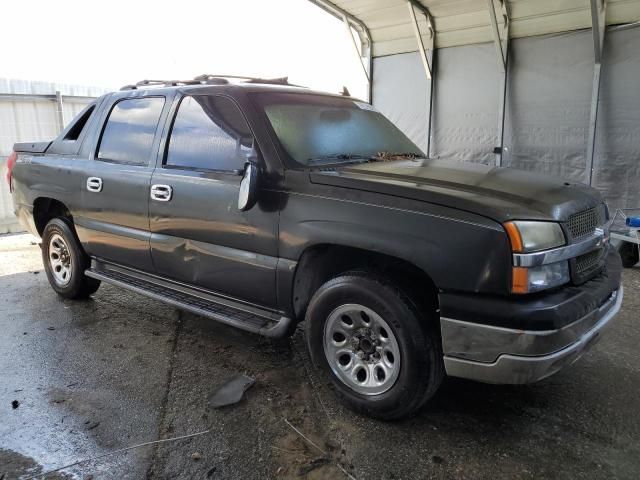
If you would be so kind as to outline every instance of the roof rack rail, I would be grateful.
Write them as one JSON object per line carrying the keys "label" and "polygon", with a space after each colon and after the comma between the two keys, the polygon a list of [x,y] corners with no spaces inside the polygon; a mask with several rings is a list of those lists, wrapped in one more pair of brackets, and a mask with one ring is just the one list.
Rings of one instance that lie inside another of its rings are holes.
{"label": "roof rack rail", "polygon": [[186,85],[219,85],[228,84],[230,79],[242,80],[246,83],[267,84],[294,86],[300,87],[295,85],[288,82],[288,77],[284,77],[267,79],[247,76],[231,75],[224,75],[202,74],[191,80],[143,80],[133,84],[123,86],[120,90],[135,90],[141,87],[149,87],[153,86],[162,87],[166,87]]}
{"label": "roof rack rail", "polygon": [[232,79],[243,80],[247,83],[265,84],[269,84],[293,86],[300,86],[289,83],[288,77],[268,78],[263,78],[247,76],[231,75],[203,74],[194,78],[194,80],[198,80],[204,83],[208,83],[220,80]]}
{"label": "roof rack rail", "polygon": [[196,85],[201,83],[200,81],[192,80],[142,80],[135,84],[127,85],[123,86],[120,90],[133,90],[137,89],[141,87],[152,86],[162,86],[166,87],[184,85]]}

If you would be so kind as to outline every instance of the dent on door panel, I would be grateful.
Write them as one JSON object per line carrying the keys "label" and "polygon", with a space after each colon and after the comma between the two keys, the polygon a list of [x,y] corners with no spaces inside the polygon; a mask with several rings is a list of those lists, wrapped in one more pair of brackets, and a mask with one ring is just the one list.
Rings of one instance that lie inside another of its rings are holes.
{"label": "dent on door panel", "polygon": [[188,239],[153,233],[152,238],[152,253],[158,273],[169,276],[175,276],[175,272],[180,272],[180,280],[196,286],[207,288],[218,286],[221,276],[226,279],[223,287],[214,289],[237,296],[251,288],[251,295],[247,297],[262,305],[273,305],[274,274],[277,263],[276,257]]}
{"label": "dent on door panel", "polygon": [[162,276],[267,307],[276,306],[277,224],[278,212],[274,205],[276,201],[269,192],[261,193],[260,202],[247,212],[240,212],[237,207],[239,176],[187,171],[169,171],[158,169],[153,175],[152,184],[161,183],[173,186],[173,196],[170,202],[150,202],[151,252],[156,271]]}

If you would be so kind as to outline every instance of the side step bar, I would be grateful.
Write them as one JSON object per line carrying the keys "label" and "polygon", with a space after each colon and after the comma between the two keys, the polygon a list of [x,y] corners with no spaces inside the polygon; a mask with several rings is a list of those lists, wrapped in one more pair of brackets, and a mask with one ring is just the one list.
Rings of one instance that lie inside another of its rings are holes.
{"label": "side step bar", "polygon": [[167,280],[135,270],[101,262],[94,259],[91,263],[91,268],[85,271],[86,276],[130,290],[191,312],[246,331],[273,338],[281,338],[287,335],[292,324],[292,319],[279,313],[248,305],[185,285]]}

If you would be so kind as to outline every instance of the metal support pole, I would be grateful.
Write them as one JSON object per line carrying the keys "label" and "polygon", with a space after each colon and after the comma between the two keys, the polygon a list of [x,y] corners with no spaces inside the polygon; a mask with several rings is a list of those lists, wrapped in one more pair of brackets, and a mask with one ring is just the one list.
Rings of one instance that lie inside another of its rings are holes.
{"label": "metal support pole", "polygon": [[[427,141],[426,156],[430,157],[432,122],[432,110],[433,102],[434,80],[435,76],[434,67],[435,35],[435,26],[431,15],[427,8],[420,4],[416,3],[412,0],[407,0],[407,4],[415,36],[418,49],[429,84],[428,113],[427,116]],[[425,44],[424,37],[421,32],[416,12],[416,7],[424,18],[427,25],[426,40],[426,46]]]}
{"label": "metal support pole", "polygon": [[59,131],[63,130],[65,126],[64,111],[63,99],[60,91],[56,91],[55,95],[56,97],[56,110],[58,121]]}
{"label": "metal support pole", "polygon": [[[429,88],[428,109],[429,107],[427,118],[427,143],[426,154],[427,158],[431,158],[431,140],[432,134],[433,112],[434,93],[436,72],[435,65],[432,61],[432,76],[429,82]],[[432,58],[432,60],[435,56],[435,51]]]}
{"label": "metal support pole", "polygon": [[492,0],[487,0],[492,32],[498,58],[498,63],[502,76],[500,86],[500,101],[498,109],[498,127],[497,144],[494,150],[496,166],[502,166],[502,157],[504,149],[504,131],[506,111],[506,102],[508,75],[509,37],[509,15],[506,2],[505,0],[496,0],[499,6],[498,15],[496,11],[496,3]]}
{"label": "metal support pole", "polygon": [[588,138],[586,160],[586,175],[589,185],[592,185],[593,179],[596,131],[598,111],[600,84],[603,55],[603,51],[605,32],[606,4],[606,0],[591,0],[591,9],[592,27],[594,50],[594,71],[592,91]]}
{"label": "metal support pole", "polygon": [[497,134],[498,144],[493,151],[496,156],[496,166],[502,166],[503,154],[505,148],[504,145],[504,133],[506,113],[506,103],[508,83],[508,52],[507,52],[504,71],[502,72],[498,114],[498,136]]}

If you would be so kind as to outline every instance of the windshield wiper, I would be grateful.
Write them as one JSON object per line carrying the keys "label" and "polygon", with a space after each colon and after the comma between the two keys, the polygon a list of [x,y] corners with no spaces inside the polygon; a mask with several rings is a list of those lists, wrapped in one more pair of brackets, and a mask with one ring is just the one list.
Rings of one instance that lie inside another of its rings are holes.
{"label": "windshield wiper", "polygon": [[333,164],[343,165],[355,163],[382,162],[405,160],[409,159],[414,160],[420,158],[427,158],[421,153],[410,152],[406,153],[384,152],[379,152],[374,155],[370,155],[343,153],[325,155],[318,157],[310,158],[306,161],[308,166],[323,165],[335,165]]}
{"label": "windshield wiper", "polygon": [[373,157],[366,155],[355,154],[341,153],[336,154],[331,154],[307,159],[307,165],[326,164],[336,164],[357,163],[370,161]]}
{"label": "windshield wiper", "polygon": [[426,158],[423,154],[419,153],[411,152],[404,152],[400,153],[396,152],[379,152],[375,156],[370,157],[374,161],[388,161],[405,160],[409,159],[414,160],[420,158]]}

